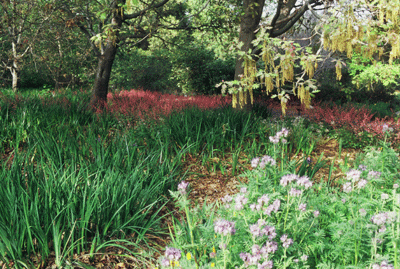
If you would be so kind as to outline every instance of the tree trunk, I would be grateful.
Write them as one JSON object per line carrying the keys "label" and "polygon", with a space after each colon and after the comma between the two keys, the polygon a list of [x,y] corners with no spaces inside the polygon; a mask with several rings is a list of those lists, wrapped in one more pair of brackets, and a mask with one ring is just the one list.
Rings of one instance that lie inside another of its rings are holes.
{"label": "tree trunk", "polygon": [[[252,42],[255,38],[255,30],[258,28],[262,14],[263,9],[265,0],[244,0],[244,14],[242,18],[240,23],[239,42],[243,43],[241,50],[247,52],[254,49],[253,48]],[[233,95],[233,98],[238,102],[233,102],[233,107],[238,109],[242,109],[251,110],[252,106],[252,95],[249,90],[246,90]],[[240,81],[244,73],[244,61],[242,57],[238,57],[236,61],[235,71],[235,75],[234,79]]]}
{"label": "tree trunk", "polygon": [[111,42],[107,42],[107,44],[103,54],[98,58],[98,63],[94,85],[92,92],[92,96],[91,105],[93,109],[100,108],[98,109],[103,109],[107,101],[107,97],[110,77],[112,69],[113,62],[114,62],[117,51],[117,45]]}
{"label": "tree trunk", "polygon": [[18,66],[15,64],[13,64],[13,65],[10,69],[12,77],[12,90],[14,93],[17,92],[18,88],[19,77],[19,73]]}
{"label": "tree trunk", "polygon": [[12,44],[12,48],[13,58],[12,65],[9,69],[11,73],[12,77],[12,90],[13,92],[17,92],[18,88],[19,74],[18,58],[19,59],[17,51],[17,45],[13,40]]}

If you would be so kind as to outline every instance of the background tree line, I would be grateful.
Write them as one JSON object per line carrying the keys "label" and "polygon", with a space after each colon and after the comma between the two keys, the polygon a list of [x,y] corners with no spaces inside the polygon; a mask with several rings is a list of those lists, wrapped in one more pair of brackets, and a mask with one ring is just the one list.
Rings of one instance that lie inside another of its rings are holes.
{"label": "background tree line", "polygon": [[[284,103],[288,101],[288,96],[303,88],[306,94],[311,94],[317,86],[325,96],[330,95],[335,99],[358,98],[356,88],[382,94],[395,90],[400,72],[398,62],[399,50],[398,1],[378,1],[360,0],[349,3],[345,1],[311,0],[304,1],[288,0],[267,1],[263,0],[228,1],[216,0],[178,0],[140,1],[104,0],[100,1],[80,0],[71,1],[33,0],[29,1],[9,0],[0,2],[0,9],[2,16],[0,29],[1,87],[11,87],[15,90],[28,87],[45,88],[87,87],[93,91],[92,104],[104,101],[109,90],[125,88],[141,88],[154,91],[207,94],[220,94],[221,89],[214,86],[222,81],[233,83],[224,86],[237,98],[239,108],[251,107],[252,91],[259,93],[268,89],[267,79],[273,93]],[[334,57],[337,75],[327,69],[316,68],[316,77],[310,75],[311,70],[306,70],[307,63],[321,66],[325,60],[324,56]],[[310,49],[306,50],[290,40],[296,35],[309,41]],[[273,57],[269,62],[261,60],[267,53],[267,47]],[[293,69],[293,74],[288,77],[285,71]],[[322,48],[333,53],[321,54]],[[341,79],[334,83],[336,77]]]}

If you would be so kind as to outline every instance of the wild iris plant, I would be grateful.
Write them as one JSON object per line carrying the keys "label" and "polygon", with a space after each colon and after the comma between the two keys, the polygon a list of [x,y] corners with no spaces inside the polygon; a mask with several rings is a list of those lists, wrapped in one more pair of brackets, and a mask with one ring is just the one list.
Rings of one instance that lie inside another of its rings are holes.
{"label": "wild iris plant", "polygon": [[[216,205],[216,210],[203,206],[203,209],[185,210],[187,220],[175,226],[172,244],[174,248],[181,250],[186,258],[181,258],[178,265],[164,262],[164,268],[338,268],[346,267],[359,268],[399,268],[400,216],[399,172],[400,166],[398,159],[393,164],[395,154],[386,143],[381,148],[363,156],[365,163],[359,164],[346,172],[345,176],[335,188],[323,182],[315,183],[306,175],[298,175],[292,165],[283,165],[273,156],[256,157],[250,162],[253,169],[244,174],[249,180],[247,184],[240,186],[239,192],[233,196],[225,196]],[[173,196],[184,209],[188,204],[187,195],[178,188],[178,192],[172,192]],[[277,144],[282,151],[283,144]],[[186,222],[187,234],[183,228]],[[277,140],[275,135],[272,143]]]}

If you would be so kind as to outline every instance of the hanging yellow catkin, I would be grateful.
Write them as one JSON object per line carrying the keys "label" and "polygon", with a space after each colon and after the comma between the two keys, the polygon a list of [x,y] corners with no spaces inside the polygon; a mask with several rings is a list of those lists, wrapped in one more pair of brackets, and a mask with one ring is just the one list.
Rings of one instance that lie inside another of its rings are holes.
{"label": "hanging yellow catkin", "polygon": [[281,102],[282,114],[285,115],[286,115],[286,111],[287,107],[286,105],[286,101],[282,96],[281,98]]}
{"label": "hanging yellow catkin", "polygon": [[276,86],[279,90],[280,87],[280,83],[279,70],[278,68],[277,68],[275,69],[276,77]]}
{"label": "hanging yellow catkin", "polygon": [[347,57],[350,59],[352,58],[353,50],[353,48],[350,40],[349,42],[348,40],[347,44],[347,48],[346,49],[347,53]]}
{"label": "hanging yellow catkin", "polygon": [[335,66],[336,68],[336,70],[337,80],[341,80],[342,76],[341,69],[341,63],[339,62],[337,62]]}
{"label": "hanging yellow catkin", "polygon": [[302,84],[299,84],[298,91],[298,96],[301,102],[302,102],[302,101],[304,97],[304,83],[300,83]]}
{"label": "hanging yellow catkin", "polygon": [[244,91],[240,91],[239,94],[239,104],[240,108],[243,108],[245,103],[243,92]]}
{"label": "hanging yellow catkin", "polygon": [[268,95],[271,91],[272,91],[274,87],[272,78],[270,74],[266,74],[265,81],[266,91]]}
{"label": "hanging yellow catkin", "polygon": [[233,94],[232,97],[232,107],[235,108],[237,107],[237,95],[239,94],[235,93],[237,94]]}
{"label": "hanging yellow catkin", "polygon": [[311,96],[309,90],[305,90],[304,99],[303,105],[304,104],[306,109],[309,109],[310,107],[311,100]]}

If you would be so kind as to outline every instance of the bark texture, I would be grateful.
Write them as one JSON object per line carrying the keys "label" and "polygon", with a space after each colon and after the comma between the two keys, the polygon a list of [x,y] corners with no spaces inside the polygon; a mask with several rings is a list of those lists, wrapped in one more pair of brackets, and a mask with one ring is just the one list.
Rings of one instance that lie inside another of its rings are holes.
{"label": "bark texture", "polygon": [[100,49],[98,55],[98,63],[94,85],[92,90],[92,94],[91,105],[92,109],[98,109],[102,110],[107,102],[107,97],[112,68],[118,48],[119,41],[119,31],[121,27],[122,23],[122,16],[119,12],[115,12],[112,21],[112,31],[110,31],[106,41],[100,45]]}
{"label": "bark texture", "polygon": [[98,63],[95,80],[92,92],[92,97],[91,104],[93,108],[99,107],[102,109],[107,101],[107,97],[110,77],[113,63],[117,52],[117,45],[112,44],[112,42],[108,42],[105,49],[103,54],[98,58]]}
{"label": "bark texture", "polygon": [[[253,49],[252,41],[255,39],[255,32],[259,25],[261,18],[265,0],[244,0],[244,14],[242,18],[240,23],[239,42],[243,43],[241,50],[246,52]],[[246,90],[245,92],[235,94],[238,101],[233,108],[250,110],[252,108],[250,92]],[[244,62],[243,58],[239,57],[236,61],[235,71],[235,75],[234,79],[240,81],[244,73]]]}

